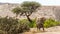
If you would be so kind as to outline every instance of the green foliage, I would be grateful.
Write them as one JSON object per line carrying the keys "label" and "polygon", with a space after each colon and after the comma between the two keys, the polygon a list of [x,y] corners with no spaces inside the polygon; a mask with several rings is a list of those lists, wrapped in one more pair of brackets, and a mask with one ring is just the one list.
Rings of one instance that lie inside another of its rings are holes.
{"label": "green foliage", "polygon": [[35,12],[37,8],[41,6],[38,2],[32,2],[26,1],[22,3],[21,2],[21,6],[23,9],[23,15],[25,13],[29,15],[29,16],[34,12]]}
{"label": "green foliage", "polygon": [[23,9],[20,7],[16,7],[11,11],[14,13],[18,15],[21,11]]}
{"label": "green foliage", "polygon": [[[50,18],[51,19],[47,19],[44,24],[45,29],[46,28],[55,26],[60,25],[60,22],[54,20]],[[33,22],[31,23],[26,19],[22,19],[21,21],[25,23],[28,23],[30,28],[32,28],[36,27],[36,19],[32,19]]]}
{"label": "green foliage", "polygon": [[4,31],[0,30],[0,34],[8,34]]}
{"label": "green foliage", "polygon": [[4,18],[0,17],[0,30],[1,32],[0,33],[13,34],[17,34],[21,33],[25,31],[28,31],[29,29],[28,25],[26,24],[28,23],[23,23],[22,25],[22,23],[17,20],[19,19],[15,19],[11,17],[2,17]]}
{"label": "green foliage", "polygon": [[32,23],[29,23],[29,25],[31,28],[36,27],[36,19],[32,19]]}
{"label": "green foliage", "polygon": [[[7,16],[3,18],[1,16],[0,19],[0,34],[6,34],[4,33],[9,34],[17,34],[27,31],[29,31],[30,28],[36,27],[36,19],[32,19],[32,23],[30,23],[27,19],[23,19],[21,20],[15,19]],[[57,25],[60,25],[60,22],[56,21],[52,19],[47,19],[44,24],[44,27],[47,27],[45,28],[55,26]]]}
{"label": "green foliage", "polygon": [[36,12],[36,9],[40,7],[41,5],[37,2],[32,2],[26,1],[20,4],[22,5],[19,7],[17,7],[12,10],[12,12],[16,14],[16,18],[18,15],[22,16],[22,15],[26,16],[29,21],[31,22],[31,21],[29,17],[33,12]]}
{"label": "green foliage", "polygon": [[15,19],[10,17],[9,18],[7,17],[3,17],[5,18],[0,18],[0,30],[7,32],[8,34],[12,33],[11,34],[15,32],[16,32],[16,30],[18,26],[17,27],[18,23],[18,20]]}
{"label": "green foliage", "polygon": [[[29,1],[25,1],[25,2],[21,3],[21,7],[17,7],[13,9],[12,12],[16,14],[20,14],[21,15],[25,14],[25,15],[28,14],[31,15],[33,12],[35,12],[38,7],[42,6],[38,2],[29,2]],[[25,13],[27,13],[25,14]]]}
{"label": "green foliage", "polygon": [[33,2],[35,1],[29,2],[31,1],[27,1],[23,2],[21,6],[28,7],[32,6],[30,7],[34,6],[37,7],[42,6],[37,2]]}
{"label": "green foliage", "polygon": [[20,25],[19,26],[19,30],[20,32],[29,31],[30,29],[31,28],[27,25],[29,25],[27,20],[25,19],[23,20],[19,20]]}
{"label": "green foliage", "polygon": [[32,19],[32,23],[31,23],[26,19],[22,19],[21,21],[20,19],[21,23],[27,23],[30,28],[36,27],[36,19]]}
{"label": "green foliage", "polygon": [[47,19],[45,22],[44,27],[48,28],[49,27],[56,26],[60,24],[60,22],[54,20],[50,18],[51,19]]}

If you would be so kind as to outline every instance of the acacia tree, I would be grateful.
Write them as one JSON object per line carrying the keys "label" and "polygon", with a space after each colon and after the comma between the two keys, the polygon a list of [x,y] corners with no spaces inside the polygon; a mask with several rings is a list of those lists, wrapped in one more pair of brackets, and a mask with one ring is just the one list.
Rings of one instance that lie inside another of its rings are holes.
{"label": "acacia tree", "polygon": [[16,13],[16,19],[20,13],[22,9],[19,7],[15,7],[12,11],[15,15]]}
{"label": "acacia tree", "polygon": [[17,14],[18,16],[18,14],[23,15],[25,15],[29,21],[29,22],[33,22],[32,21],[29,17],[33,12],[36,12],[36,9],[41,6],[38,2],[32,2],[26,1],[22,3],[21,4],[21,8],[16,8],[18,9],[14,8],[13,11],[13,12]]}

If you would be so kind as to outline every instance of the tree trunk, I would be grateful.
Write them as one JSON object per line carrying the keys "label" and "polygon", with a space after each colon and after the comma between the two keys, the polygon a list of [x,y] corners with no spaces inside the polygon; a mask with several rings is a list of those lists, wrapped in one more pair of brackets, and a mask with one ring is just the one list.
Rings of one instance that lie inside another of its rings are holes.
{"label": "tree trunk", "polygon": [[31,23],[33,21],[28,17],[30,16],[26,16],[29,22]]}

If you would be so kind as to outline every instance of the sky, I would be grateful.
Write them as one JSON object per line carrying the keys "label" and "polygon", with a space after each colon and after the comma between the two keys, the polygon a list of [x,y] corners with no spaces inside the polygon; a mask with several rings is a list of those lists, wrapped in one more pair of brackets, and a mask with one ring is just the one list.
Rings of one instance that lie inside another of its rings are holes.
{"label": "sky", "polygon": [[21,3],[25,1],[34,1],[38,2],[42,5],[50,5],[48,6],[52,5],[50,6],[54,5],[55,7],[55,5],[60,6],[60,0],[0,0],[0,2],[7,3]]}

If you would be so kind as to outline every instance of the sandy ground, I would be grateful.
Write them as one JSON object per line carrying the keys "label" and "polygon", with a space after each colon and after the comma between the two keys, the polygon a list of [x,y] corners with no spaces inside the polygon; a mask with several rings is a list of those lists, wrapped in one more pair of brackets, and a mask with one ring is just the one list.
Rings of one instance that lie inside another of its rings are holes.
{"label": "sandy ground", "polygon": [[60,26],[54,26],[56,27],[45,28],[45,32],[44,33],[41,29],[41,31],[37,31],[37,29],[35,28],[31,28],[30,32],[26,32],[23,34],[60,34]]}

